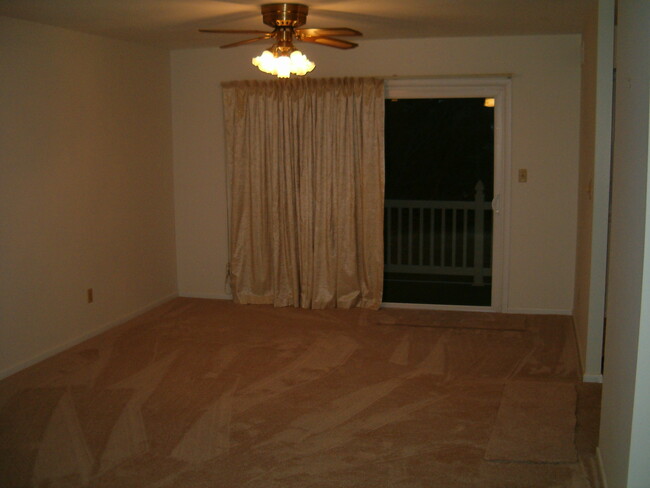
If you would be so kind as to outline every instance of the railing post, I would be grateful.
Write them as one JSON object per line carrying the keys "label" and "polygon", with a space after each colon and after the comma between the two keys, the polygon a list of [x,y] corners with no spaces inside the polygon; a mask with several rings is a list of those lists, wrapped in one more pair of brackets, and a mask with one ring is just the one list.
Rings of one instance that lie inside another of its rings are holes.
{"label": "railing post", "polygon": [[484,283],[484,222],[484,184],[479,180],[475,187],[475,199],[474,246],[474,255],[473,286],[482,286]]}

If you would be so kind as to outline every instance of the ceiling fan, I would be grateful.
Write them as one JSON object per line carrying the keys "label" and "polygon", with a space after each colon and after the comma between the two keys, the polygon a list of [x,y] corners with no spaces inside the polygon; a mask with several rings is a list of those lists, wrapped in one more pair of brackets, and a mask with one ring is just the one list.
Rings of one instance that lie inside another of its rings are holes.
{"label": "ceiling fan", "polygon": [[[264,24],[273,27],[274,31],[217,29],[198,29],[204,33],[225,33],[260,34],[256,37],[224,45],[220,48],[229,48],[265,40],[274,39],[274,44],[259,57],[253,59],[253,64],[263,71],[282,77],[289,77],[290,73],[304,75],[316,66],[292,45],[294,40],[313,43],[341,49],[350,49],[355,47],[359,44],[336,38],[343,36],[362,36],[361,32],[348,28],[299,28],[305,24],[309,9],[307,5],[291,3],[262,4],[261,9]],[[287,71],[289,63],[293,64],[295,68]]]}

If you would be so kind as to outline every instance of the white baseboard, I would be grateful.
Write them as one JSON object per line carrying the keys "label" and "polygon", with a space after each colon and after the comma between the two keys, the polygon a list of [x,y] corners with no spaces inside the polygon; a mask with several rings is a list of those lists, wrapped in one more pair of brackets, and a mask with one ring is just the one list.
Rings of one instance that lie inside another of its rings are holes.
{"label": "white baseboard", "polygon": [[504,313],[518,314],[541,315],[562,315],[571,316],[573,311],[564,309],[546,309],[524,308],[508,308]]}
{"label": "white baseboard", "polygon": [[603,381],[603,375],[601,374],[584,374],[583,377],[583,382],[590,383],[602,383]]}
{"label": "white baseboard", "polygon": [[190,298],[216,299],[225,300],[232,300],[232,295],[225,293],[212,293],[190,292],[180,292],[179,297]]}
{"label": "white baseboard", "polygon": [[112,328],[128,321],[178,296],[178,293],[173,293],[150,303],[115,320],[109,322],[80,336],[58,345],[25,361],[19,363],[0,371],[0,380],[5,378],[22,370],[57,354],[65,350]]}
{"label": "white baseboard", "polygon": [[598,446],[596,449],[596,459],[598,470],[598,474],[600,478],[599,482],[600,481],[602,488],[608,488],[607,478],[605,474],[604,465],[600,448]]}
{"label": "white baseboard", "polygon": [[586,364],[581,345],[581,343],[578,338],[579,336],[577,329],[576,321],[574,315],[571,321],[572,325],[573,337],[578,357],[578,367],[579,369],[578,374],[583,377],[583,382],[593,383],[598,381],[588,380],[586,379],[585,368],[585,364]]}

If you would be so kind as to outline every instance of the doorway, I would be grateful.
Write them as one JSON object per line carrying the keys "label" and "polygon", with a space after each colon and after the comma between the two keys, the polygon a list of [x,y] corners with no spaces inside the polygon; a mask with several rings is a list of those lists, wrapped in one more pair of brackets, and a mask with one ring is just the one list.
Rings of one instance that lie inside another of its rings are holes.
{"label": "doorway", "polygon": [[504,171],[506,164],[507,116],[509,112],[508,79],[442,80],[389,80],[386,92],[386,185],[384,231],[384,304],[414,305],[419,308],[475,309],[501,311],[505,297],[503,278],[504,258],[504,214],[508,204],[504,201]]}

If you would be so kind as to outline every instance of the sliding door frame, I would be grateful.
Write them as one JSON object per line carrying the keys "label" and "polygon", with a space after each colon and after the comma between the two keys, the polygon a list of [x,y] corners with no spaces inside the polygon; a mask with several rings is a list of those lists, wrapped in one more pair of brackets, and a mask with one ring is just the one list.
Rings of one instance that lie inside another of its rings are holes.
{"label": "sliding door frame", "polygon": [[385,84],[385,99],[450,98],[495,98],[494,117],[494,197],[492,206],[493,210],[492,277],[491,306],[469,306],[397,303],[382,303],[383,307],[389,308],[393,307],[448,310],[487,311],[501,312],[508,310],[509,270],[511,159],[510,152],[511,130],[511,80],[509,75],[484,77],[449,77],[406,79],[386,79]]}

